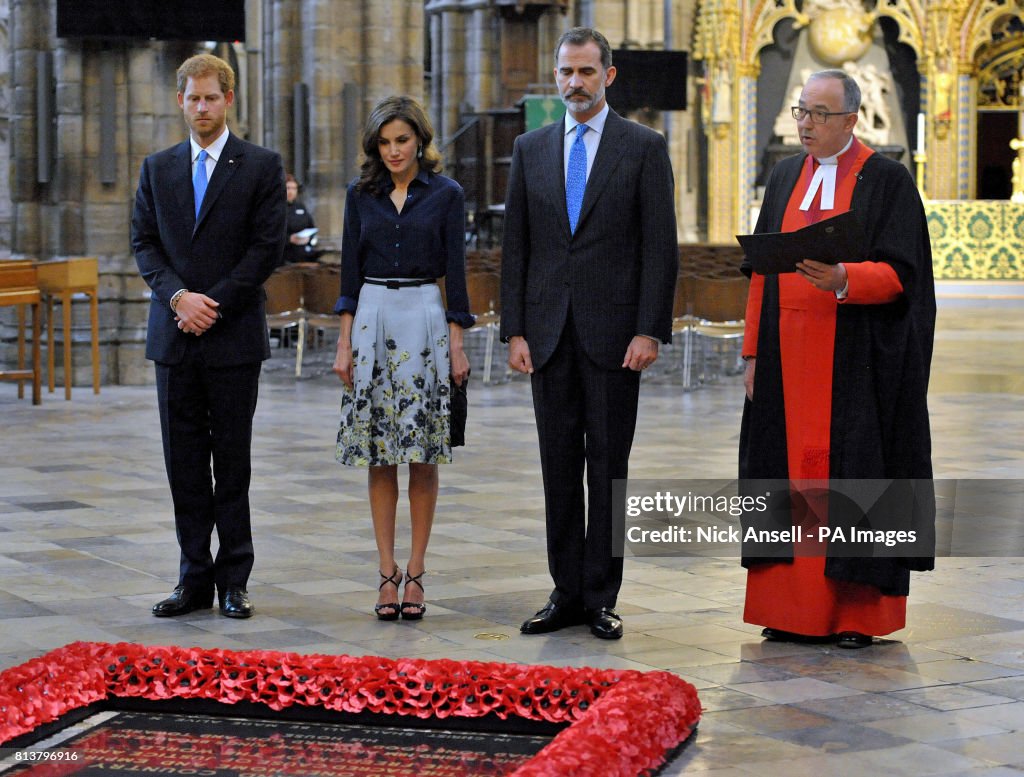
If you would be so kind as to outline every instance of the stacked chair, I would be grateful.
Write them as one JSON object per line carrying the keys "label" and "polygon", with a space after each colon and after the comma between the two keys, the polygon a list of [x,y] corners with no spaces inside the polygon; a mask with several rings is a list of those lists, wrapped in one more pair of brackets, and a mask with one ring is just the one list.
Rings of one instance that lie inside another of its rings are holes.
{"label": "stacked chair", "polygon": [[749,281],[739,270],[744,256],[739,245],[682,244],[679,251],[679,270],[673,314],[673,336],[682,340],[681,368],[684,389],[689,390],[717,380],[721,374],[735,374],[742,370],[741,353],[745,310]]}
{"label": "stacked chair", "polygon": [[269,330],[281,332],[279,342],[282,347],[290,347],[293,334],[296,341],[295,377],[301,377],[304,355],[307,347],[316,348],[325,344],[327,332],[340,330],[340,317],[333,312],[340,290],[340,267],[328,265],[306,266],[286,265],[277,269],[265,283],[264,288],[267,294],[267,322]]}
{"label": "stacked chair", "polygon": [[300,378],[306,338],[306,315],[303,299],[303,272],[300,267],[286,265],[277,269],[263,285],[267,296],[266,311],[268,329],[279,331],[279,342],[282,347],[289,347],[293,333],[297,340],[295,376]]}
{"label": "stacked chair", "polygon": [[[476,325],[466,332],[467,339],[481,336],[485,338],[482,376],[484,384],[490,384],[494,373],[493,364],[495,357],[495,344],[500,328],[500,301],[501,253],[499,249],[481,249],[467,252],[466,263],[466,273],[470,310],[476,317]],[[509,375],[503,348],[499,348],[500,373],[506,380]]]}
{"label": "stacked chair", "polygon": [[333,348],[336,338],[325,340],[327,332],[336,332],[340,330],[341,317],[333,312],[340,292],[340,266],[320,265],[305,270],[303,287],[304,291],[303,303],[308,327],[307,344],[312,343],[312,347],[318,347],[325,344]]}

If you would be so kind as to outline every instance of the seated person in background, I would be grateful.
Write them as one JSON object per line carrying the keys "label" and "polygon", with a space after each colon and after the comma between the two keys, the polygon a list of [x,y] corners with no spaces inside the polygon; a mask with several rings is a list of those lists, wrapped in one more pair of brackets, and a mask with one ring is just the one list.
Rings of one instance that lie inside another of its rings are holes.
{"label": "seated person in background", "polygon": [[299,184],[297,180],[291,173],[285,175],[286,182],[287,202],[287,227],[288,241],[285,248],[284,257],[284,264],[315,261],[319,253],[315,250],[316,236],[302,235],[303,231],[315,227],[315,223],[311,213],[302,202],[298,200]]}

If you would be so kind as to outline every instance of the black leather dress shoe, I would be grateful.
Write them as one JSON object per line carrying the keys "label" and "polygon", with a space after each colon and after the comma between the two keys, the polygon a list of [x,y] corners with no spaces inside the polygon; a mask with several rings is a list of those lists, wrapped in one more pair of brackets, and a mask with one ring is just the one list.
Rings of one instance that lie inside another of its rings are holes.
{"label": "black leather dress shoe", "polygon": [[767,627],[762,630],[761,636],[768,641],[788,642],[806,644],[827,644],[835,641],[835,635],[816,636],[800,634]]}
{"label": "black leather dress shoe", "polygon": [[213,603],[213,588],[207,589],[190,588],[185,586],[177,586],[169,597],[157,603],[152,609],[153,615],[157,617],[169,617],[181,615],[197,610],[211,608]]}
{"label": "black leather dress shoe", "polygon": [[873,639],[871,636],[856,632],[843,632],[836,635],[836,643],[838,647],[848,649],[858,649],[868,647],[873,644]]}
{"label": "black leather dress shoe", "polygon": [[254,612],[254,607],[245,589],[239,586],[231,586],[220,592],[220,610],[222,614],[228,617],[245,619],[252,616]]}
{"label": "black leather dress shoe", "polygon": [[594,610],[588,610],[587,615],[587,622],[593,635],[602,639],[620,639],[623,635],[623,626],[621,618],[610,608],[604,607]]}
{"label": "black leather dress shoe", "polygon": [[570,626],[584,623],[584,613],[582,607],[575,605],[557,605],[549,600],[543,608],[521,625],[521,634],[539,634],[552,632]]}

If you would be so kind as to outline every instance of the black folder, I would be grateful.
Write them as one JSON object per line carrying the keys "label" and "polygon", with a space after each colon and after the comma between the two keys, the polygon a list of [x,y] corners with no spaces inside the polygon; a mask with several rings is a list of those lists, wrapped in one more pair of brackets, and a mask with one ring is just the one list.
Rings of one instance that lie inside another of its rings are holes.
{"label": "black folder", "polygon": [[797,262],[808,259],[830,264],[835,264],[841,261],[859,261],[866,258],[867,238],[861,225],[852,210],[791,232],[738,235],[737,238],[754,272],[764,275],[795,272]]}

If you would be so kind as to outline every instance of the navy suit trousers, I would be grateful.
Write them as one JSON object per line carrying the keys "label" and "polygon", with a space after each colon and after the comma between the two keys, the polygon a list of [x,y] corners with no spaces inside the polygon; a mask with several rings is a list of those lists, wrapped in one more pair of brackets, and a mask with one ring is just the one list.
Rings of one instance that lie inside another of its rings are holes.
{"label": "navy suit trousers", "polygon": [[[182,363],[173,365],[156,363],[156,379],[166,467],[173,500],[177,533],[181,551],[179,585],[199,588],[245,586],[254,562],[248,495],[251,472],[252,422],[256,406],[261,362],[225,367],[206,365],[197,338],[189,342]],[[216,527],[219,546],[215,563],[211,553],[211,537]]]}
{"label": "navy suit trousers", "polygon": [[[538,430],[545,496],[548,562],[555,589],[551,597],[557,605],[582,605],[589,609],[615,606],[622,579],[623,558],[612,558],[613,520],[612,481],[628,477],[628,461],[635,429],[641,373],[625,368],[609,370],[598,366],[584,353],[571,312],[554,353],[542,368],[532,374],[533,399]],[[587,479],[587,499],[584,493],[584,473]]]}

